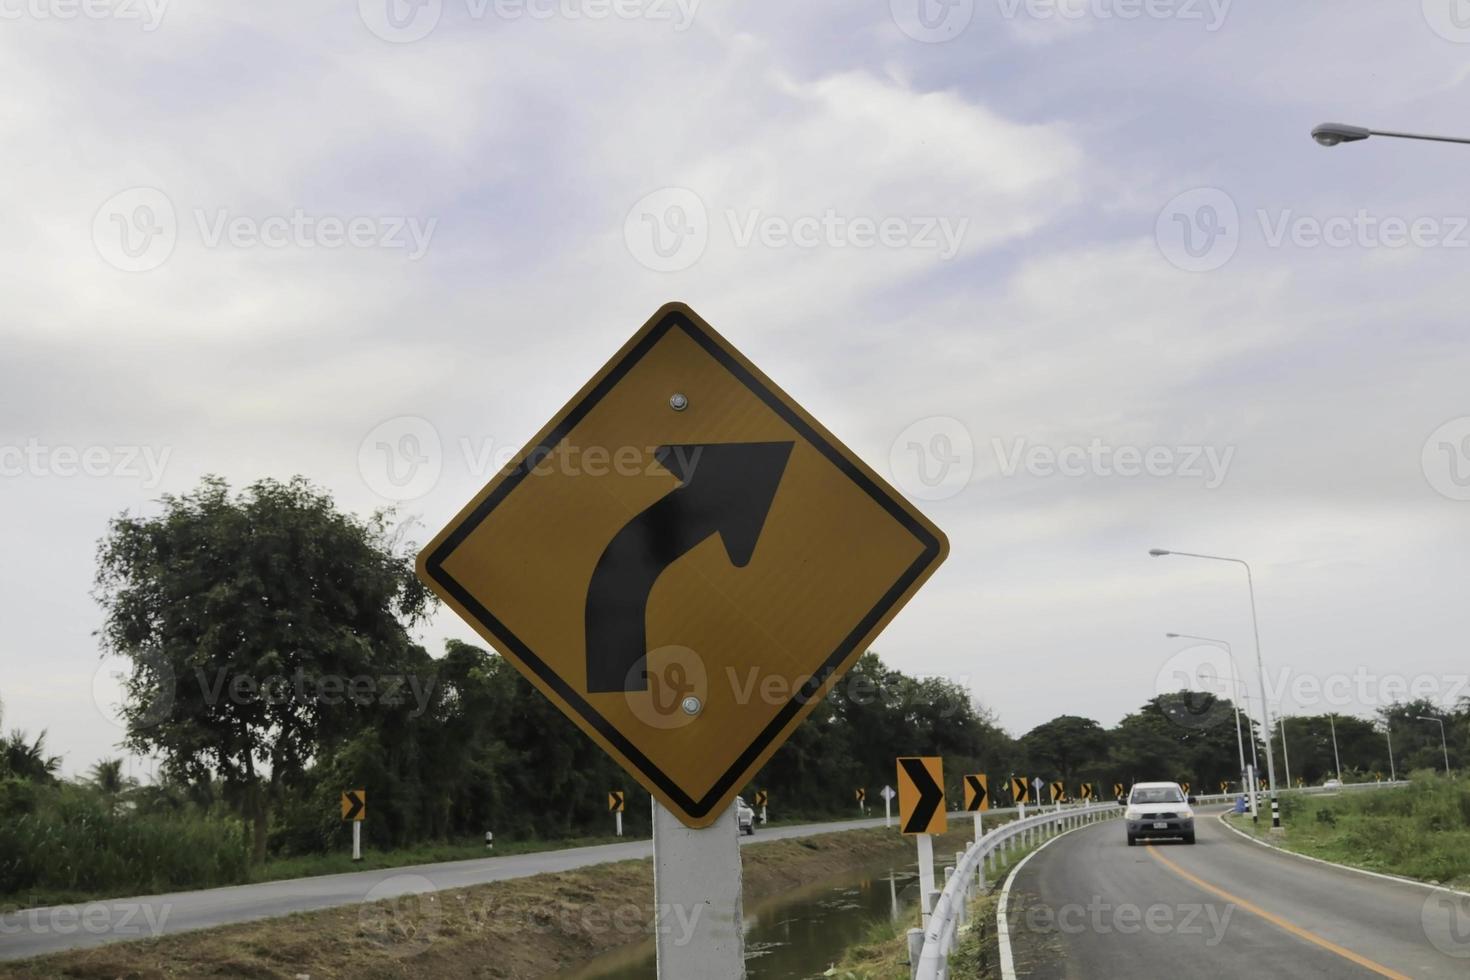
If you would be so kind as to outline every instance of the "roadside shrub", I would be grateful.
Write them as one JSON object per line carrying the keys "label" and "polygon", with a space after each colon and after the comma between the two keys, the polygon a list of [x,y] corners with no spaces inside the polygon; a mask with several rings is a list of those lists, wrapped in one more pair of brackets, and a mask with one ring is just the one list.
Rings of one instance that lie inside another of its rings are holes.
{"label": "roadside shrub", "polygon": [[[23,904],[62,899],[71,894],[151,892],[232,884],[246,880],[248,854],[237,821],[195,811],[175,815],[139,813],[126,808],[114,812],[109,802],[88,788],[65,784],[52,787],[35,787],[29,810],[0,821],[0,900],[10,899]],[[14,805],[14,797],[7,791],[5,805]]]}

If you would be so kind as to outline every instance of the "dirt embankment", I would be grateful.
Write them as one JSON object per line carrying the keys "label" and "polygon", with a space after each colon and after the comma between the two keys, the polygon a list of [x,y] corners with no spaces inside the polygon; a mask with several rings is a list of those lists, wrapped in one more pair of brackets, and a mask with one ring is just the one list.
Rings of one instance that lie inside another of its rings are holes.
{"label": "dirt embankment", "polygon": [[[610,949],[648,938],[653,918],[652,862],[644,859],[324,911],[61,954],[16,964],[0,964],[0,977],[33,980],[84,978],[91,980],[221,977],[311,979],[448,977],[531,978],[565,969]],[[912,854],[912,843],[891,830],[871,829],[759,844],[742,849],[746,903],[883,859]],[[964,843],[963,833],[936,840],[936,863],[943,864]]]}

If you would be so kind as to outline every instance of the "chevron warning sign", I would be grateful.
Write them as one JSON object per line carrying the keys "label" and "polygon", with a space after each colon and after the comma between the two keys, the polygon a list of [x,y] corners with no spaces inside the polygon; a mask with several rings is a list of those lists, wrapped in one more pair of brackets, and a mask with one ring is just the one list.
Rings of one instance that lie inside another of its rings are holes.
{"label": "chevron warning sign", "polygon": [[899,757],[897,763],[901,832],[906,835],[941,834],[947,830],[947,819],[941,757]]}
{"label": "chevron warning sign", "polygon": [[756,806],[765,807],[768,803],[768,791],[764,790],[758,790],[754,795],[754,802]]}
{"label": "chevron warning sign", "polygon": [[624,791],[618,790],[608,792],[608,808],[609,812],[623,812],[625,809],[625,796]]}
{"label": "chevron warning sign", "polygon": [[341,796],[341,820],[346,821],[365,821],[365,805],[366,791],[361,789],[344,791]]}
{"label": "chevron warning sign", "polygon": [[1028,788],[1029,784],[1025,776],[1013,776],[1011,779],[1011,791],[1014,802],[1018,804],[1028,802]]}
{"label": "chevron warning sign", "polygon": [[1057,780],[1051,782],[1049,788],[1051,802],[1056,803],[1061,802],[1065,797],[1065,787],[1063,781]]}
{"label": "chevron warning sign", "polygon": [[1191,783],[1186,782],[1181,783],[1181,787],[1185,795],[1188,796],[1190,792],[1190,787]]}
{"label": "chevron warning sign", "polygon": [[988,794],[988,774],[974,774],[964,776],[964,800],[966,812],[986,811],[990,809],[990,804]]}
{"label": "chevron warning sign", "polygon": [[1125,794],[1125,786],[1121,783],[1114,783],[1113,788],[1115,799],[1120,800],[1124,798]]}
{"label": "chevron warning sign", "polygon": [[1078,799],[1084,801],[1092,801],[1095,797],[1094,787],[1092,783],[1081,783],[1079,787]]}

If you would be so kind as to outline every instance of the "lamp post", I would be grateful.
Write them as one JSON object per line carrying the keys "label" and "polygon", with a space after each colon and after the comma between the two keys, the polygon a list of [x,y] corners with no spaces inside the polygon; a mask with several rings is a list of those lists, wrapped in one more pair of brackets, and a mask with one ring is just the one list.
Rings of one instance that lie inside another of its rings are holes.
{"label": "lamp post", "polygon": [[1396,781],[1396,773],[1394,761],[1391,731],[1391,718],[1385,715],[1385,733],[1387,738],[1389,759],[1390,763],[1391,777],[1391,781]]}
{"label": "lamp post", "polygon": [[1313,128],[1311,134],[1314,140],[1324,147],[1334,147],[1343,143],[1359,142],[1375,136],[1426,141],[1470,144],[1470,139],[1398,132],[1373,130],[1358,126],[1336,123],[1323,123]]}
{"label": "lamp post", "polygon": [[1285,726],[1287,716],[1284,712],[1279,711],[1278,716],[1281,732],[1286,785],[1288,789],[1292,786],[1289,759],[1289,754],[1287,746],[1287,734]]}
{"label": "lamp post", "polygon": [[1451,776],[1447,750],[1447,743],[1445,731],[1444,721],[1438,717],[1428,716],[1415,716],[1417,720],[1433,721],[1440,725],[1442,744],[1442,750],[1444,754],[1444,760],[1445,770],[1447,778]]}
{"label": "lamp post", "polygon": [[1335,733],[1335,717],[1333,713],[1329,712],[1329,721],[1333,745],[1336,774],[1336,777],[1340,783],[1342,778],[1340,759],[1338,744]]}
{"label": "lamp post", "polygon": [[1245,567],[1250,602],[1261,689],[1261,712],[1265,729],[1268,760],[1268,774],[1273,830],[1280,828],[1280,807],[1274,767],[1274,754],[1270,732],[1269,708],[1266,702],[1266,678],[1259,640],[1259,626],[1254,597],[1253,580],[1249,564],[1241,559],[1195,553],[1171,551],[1163,549],[1151,549],[1149,553],[1151,557],[1178,556],[1235,563]]}
{"label": "lamp post", "polygon": [[[1237,667],[1233,657],[1233,650],[1228,641],[1196,635],[1170,632],[1165,634],[1167,638],[1185,638],[1222,646],[1226,650],[1231,666],[1233,691],[1232,700],[1235,717],[1241,784],[1243,789],[1247,789],[1247,777],[1243,749],[1243,738],[1241,730],[1241,713],[1238,701],[1241,683],[1238,676]],[[1253,764],[1255,760],[1255,741],[1252,737]],[[1250,798],[1254,801],[1256,794],[1252,793]]]}

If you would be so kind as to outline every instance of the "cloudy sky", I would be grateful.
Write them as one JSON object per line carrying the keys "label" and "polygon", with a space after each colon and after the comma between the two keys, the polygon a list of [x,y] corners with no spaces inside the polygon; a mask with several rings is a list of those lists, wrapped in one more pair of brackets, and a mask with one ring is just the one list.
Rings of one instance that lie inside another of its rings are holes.
{"label": "cloudy sky", "polygon": [[[682,0],[252,0],[0,0],[2,330],[0,480],[7,499],[0,677],[5,727],[46,728],[69,773],[83,770],[117,742],[91,589],[96,542],[113,513],[156,513],[155,499],[216,472],[235,482],[305,473],[359,513],[397,501],[426,541],[662,302],[684,299],[946,530],[953,554],[876,645],[899,668],[961,680],[1016,735],[1060,712],[1112,722],[1208,659],[1162,633],[1204,633],[1253,652],[1245,579],[1238,565],[1146,556],[1150,546],[1240,556],[1253,563],[1270,691],[1288,710],[1360,712],[1412,691],[1447,703],[1464,690],[1470,503],[1470,345],[1464,309],[1470,213],[1462,188],[1470,147],[1382,139],[1325,150],[1307,136],[1323,120],[1464,136],[1470,24],[1452,0],[1271,3],[1189,0],[879,0],[803,4]],[[445,611],[421,635],[431,649],[471,632]]]}

